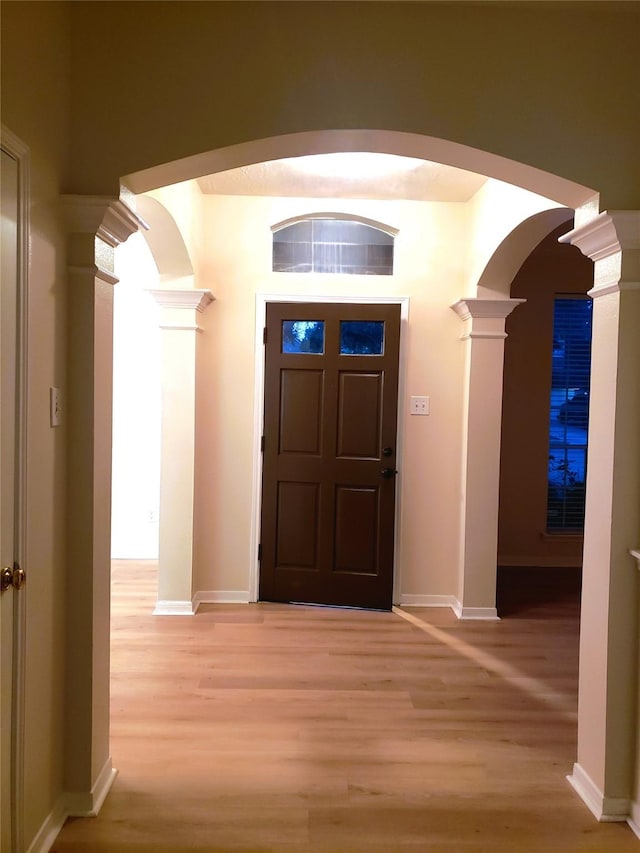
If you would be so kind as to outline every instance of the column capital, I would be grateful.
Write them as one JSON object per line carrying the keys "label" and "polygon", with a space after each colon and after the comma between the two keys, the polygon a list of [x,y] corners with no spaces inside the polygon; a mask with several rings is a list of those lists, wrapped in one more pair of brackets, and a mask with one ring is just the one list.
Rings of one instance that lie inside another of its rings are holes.
{"label": "column capital", "polygon": [[61,195],[61,201],[68,232],[78,234],[92,234],[98,237],[109,246],[114,248],[127,240],[129,236],[142,228],[148,231],[148,225],[125,201],[105,196]]}
{"label": "column capital", "polygon": [[505,339],[507,335],[504,330],[506,317],[510,315],[515,308],[526,301],[525,299],[498,299],[464,298],[450,306],[466,325],[461,339],[465,340],[470,338]]}
{"label": "column capital", "polygon": [[[197,315],[204,312],[215,299],[211,291],[206,289],[148,289],[147,291],[154,299],[161,310],[160,328],[164,330],[181,331],[200,331],[197,319]],[[184,309],[192,312],[185,318],[183,313]]]}
{"label": "column capital", "polygon": [[213,293],[207,289],[149,289],[147,290],[161,308],[180,309],[191,309],[201,313],[215,300]]}
{"label": "column capital", "polygon": [[630,210],[605,211],[559,238],[559,242],[577,246],[584,255],[594,261],[602,260],[622,251],[640,249],[640,211]]}

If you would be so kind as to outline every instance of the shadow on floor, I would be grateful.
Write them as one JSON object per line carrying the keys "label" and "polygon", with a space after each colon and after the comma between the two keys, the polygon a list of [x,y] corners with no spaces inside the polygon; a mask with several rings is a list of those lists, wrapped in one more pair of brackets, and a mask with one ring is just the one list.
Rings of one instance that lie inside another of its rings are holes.
{"label": "shadow on floor", "polygon": [[517,567],[499,567],[497,577],[497,605],[498,615],[502,618],[543,618],[574,617],[579,614],[582,572],[581,568]]}

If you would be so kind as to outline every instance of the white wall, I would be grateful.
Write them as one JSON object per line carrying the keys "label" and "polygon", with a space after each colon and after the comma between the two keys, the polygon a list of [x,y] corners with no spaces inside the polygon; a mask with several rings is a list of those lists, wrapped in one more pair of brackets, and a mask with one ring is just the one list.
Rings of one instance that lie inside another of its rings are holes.
{"label": "white wall", "polygon": [[160,334],[157,318],[157,305],[145,289],[158,287],[158,271],[143,236],[137,232],[118,248],[115,254],[115,272],[119,279],[114,295],[113,465],[111,550],[114,558],[156,559],[158,554],[159,475],[160,457]]}

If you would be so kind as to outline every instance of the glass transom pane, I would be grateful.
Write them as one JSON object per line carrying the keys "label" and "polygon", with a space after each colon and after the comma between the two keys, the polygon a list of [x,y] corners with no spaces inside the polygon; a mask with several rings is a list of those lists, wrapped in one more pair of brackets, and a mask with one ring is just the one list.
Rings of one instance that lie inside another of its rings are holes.
{"label": "glass transom pane", "polygon": [[382,355],[384,346],[384,321],[340,321],[340,355]]}
{"label": "glass transom pane", "polygon": [[302,320],[282,320],[282,352],[286,354],[324,354],[324,321]]}
{"label": "glass transom pane", "polygon": [[273,272],[305,272],[378,275],[391,275],[393,271],[393,260],[394,238],[389,234],[379,229],[357,221],[326,219],[310,219],[291,224],[273,234]]}

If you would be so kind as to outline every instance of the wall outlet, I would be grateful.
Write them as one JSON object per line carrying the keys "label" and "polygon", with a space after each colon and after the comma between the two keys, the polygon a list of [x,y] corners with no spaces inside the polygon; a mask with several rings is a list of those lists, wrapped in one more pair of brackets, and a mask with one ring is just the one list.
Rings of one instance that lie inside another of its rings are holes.
{"label": "wall outlet", "polygon": [[430,398],[427,396],[412,396],[410,399],[410,414],[413,415],[423,415],[421,416],[429,415],[430,411]]}
{"label": "wall outlet", "polygon": [[50,427],[56,427],[60,425],[62,420],[62,400],[60,388],[50,387]]}

